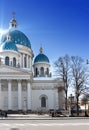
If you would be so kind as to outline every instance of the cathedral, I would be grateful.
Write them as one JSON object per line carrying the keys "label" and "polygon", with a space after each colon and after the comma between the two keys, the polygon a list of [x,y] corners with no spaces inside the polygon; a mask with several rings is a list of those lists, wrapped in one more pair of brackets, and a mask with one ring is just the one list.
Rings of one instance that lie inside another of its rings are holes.
{"label": "cathedral", "polygon": [[38,56],[35,56],[31,47],[31,45],[30,41],[26,35],[22,32],[18,30],[17,23],[16,19],[14,17],[10,20],[9,27],[6,32],[3,33],[0,37],[0,110],[9,111],[24,111],[22,110],[29,111],[46,111],[60,109],[64,109],[65,107],[65,96],[63,83],[61,79],[57,77],[53,77],[50,71],[50,61],[48,57],[43,53],[43,49],[44,48],[40,47]]}

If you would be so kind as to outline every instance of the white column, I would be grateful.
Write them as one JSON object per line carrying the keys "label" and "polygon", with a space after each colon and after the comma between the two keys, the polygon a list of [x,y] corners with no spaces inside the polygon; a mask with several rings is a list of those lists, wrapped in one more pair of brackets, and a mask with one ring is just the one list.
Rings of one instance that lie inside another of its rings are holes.
{"label": "white column", "polygon": [[23,67],[24,69],[24,53],[22,56]]}
{"label": "white column", "polygon": [[30,56],[30,68],[32,71],[32,60]]}
{"label": "white column", "polygon": [[11,110],[12,108],[12,102],[11,89],[11,80],[8,80],[8,110]]}
{"label": "white column", "polygon": [[26,56],[27,60],[27,69],[28,67],[28,55]]}
{"label": "white column", "polygon": [[23,67],[23,56],[21,52],[19,59],[20,61],[19,60],[20,66],[21,67]]}
{"label": "white column", "polygon": [[31,110],[31,87],[29,79],[27,82],[27,110]]}
{"label": "white column", "polygon": [[19,79],[18,84],[18,110],[22,110],[22,101],[21,88],[21,81]]}
{"label": "white column", "polygon": [[0,82],[0,110],[2,109],[1,106],[2,108],[1,96],[1,79]]}

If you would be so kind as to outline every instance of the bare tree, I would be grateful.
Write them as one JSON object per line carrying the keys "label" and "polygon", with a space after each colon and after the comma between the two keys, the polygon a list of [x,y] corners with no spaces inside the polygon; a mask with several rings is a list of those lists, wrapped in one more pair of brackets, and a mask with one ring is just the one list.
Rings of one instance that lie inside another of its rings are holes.
{"label": "bare tree", "polygon": [[89,77],[87,72],[87,68],[84,64],[84,62],[82,58],[77,56],[72,56],[71,59],[71,68],[72,72],[73,84],[75,92],[76,99],[77,111],[77,116],[79,116],[79,112],[78,108],[79,110],[78,104],[79,106],[79,96],[83,93],[85,93],[83,92],[87,90],[85,89],[89,89],[88,88],[87,84],[88,78]]}
{"label": "bare tree", "polygon": [[59,57],[59,59],[54,63],[56,72],[56,74],[58,74],[63,81],[65,90],[65,108],[67,111],[67,97],[68,93],[67,95],[68,91],[69,83],[70,77],[69,79],[70,67],[70,57],[67,55],[63,56],[65,57]]}

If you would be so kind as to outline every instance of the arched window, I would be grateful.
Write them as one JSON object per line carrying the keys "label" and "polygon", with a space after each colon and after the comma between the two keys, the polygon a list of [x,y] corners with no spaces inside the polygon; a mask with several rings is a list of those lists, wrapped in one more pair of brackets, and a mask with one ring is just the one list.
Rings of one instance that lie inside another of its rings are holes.
{"label": "arched window", "polygon": [[44,68],[42,66],[40,69],[40,76],[43,77],[44,77]]}
{"label": "arched window", "polygon": [[38,74],[38,68],[36,68],[35,71],[35,76],[39,75]]}
{"label": "arched window", "polygon": [[12,24],[12,27],[14,27],[14,24]]}
{"label": "arched window", "polygon": [[46,97],[41,97],[41,107],[46,107]]}
{"label": "arched window", "polygon": [[8,65],[9,65],[9,57],[5,57],[5,64]]}
{"label": "arched window", "polygon": [[13,61],[13,66],[16,67],[16,58],[14,56]]}
{"label": "arched window", "polygon": [[26,57],[24,57],[24,66],[26,69],[27,66]]}

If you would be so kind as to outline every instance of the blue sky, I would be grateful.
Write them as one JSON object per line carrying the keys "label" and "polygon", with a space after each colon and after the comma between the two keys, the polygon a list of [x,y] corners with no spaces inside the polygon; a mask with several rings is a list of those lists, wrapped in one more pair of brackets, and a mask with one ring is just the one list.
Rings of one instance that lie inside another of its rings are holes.
{"label": "blue sky", "polygon": [[9,22],[12,16],[12,11],[16,12],[16,16],[15,17],[18,23],[18,29],[26,34],[30,40],[33,51],[35,56],[39,53],[39,49],[41,45],[42,44],[44,51],[44,52],[48,57],[53,66],[54,61],[58,59],[59,56],[63,56],[66,54],[72,55],[76,55],[80,56],[85,59],[89,59],[89,0],[0,0],[0,28],[3,29],[7,29],[8,27]]}

